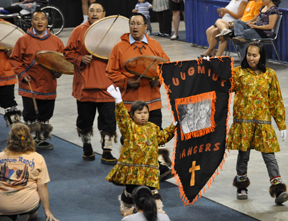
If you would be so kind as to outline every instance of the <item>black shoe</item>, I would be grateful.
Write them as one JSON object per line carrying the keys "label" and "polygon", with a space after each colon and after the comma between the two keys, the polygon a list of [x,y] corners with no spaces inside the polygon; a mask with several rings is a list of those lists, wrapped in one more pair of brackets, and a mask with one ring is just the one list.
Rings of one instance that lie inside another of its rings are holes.
{"label": "black shoe", "polygon": [[237,199],[240,200],[244,200],[248,199],[248,190],[246,189],[237,189]]}
{"label": "black shoe", "polygon": [[45,150],[53,150],[54,148],[53,144],[47,142],[43,140],[39,140],[35,141],[35,143],[36,149]]}
{"label": "black shoe", "polygon": [[83,160],[88,161],[94,161],[95,159],[95,157],[94,152],[90,143],[84,143],[83,148],[83,152],[84,152],[83,156]]}
{"label": "black shoe", "polygon": [[160,32],[156,35],[162,37],[164,36],[164,34]]}
{"label": "black shoe", "polygon": [[276,197],[275,202],[275,203],[279,205],[287,201],[288,199],[288,193],[287,192],[283,192],[281,193]]}
{"label": "black shoe", "polygon": [[168,179],[173,177],[172,171],[168,166],[159,164],[160,175],[159,178],[160,181],[164,181]]}
{"label": "black shoe", "polygon": [[117,163],[117,159],[114,157],[112,155],[110,150],[104,150],[102,155],[101,162],[101,163],[109,165],[116,165]]}

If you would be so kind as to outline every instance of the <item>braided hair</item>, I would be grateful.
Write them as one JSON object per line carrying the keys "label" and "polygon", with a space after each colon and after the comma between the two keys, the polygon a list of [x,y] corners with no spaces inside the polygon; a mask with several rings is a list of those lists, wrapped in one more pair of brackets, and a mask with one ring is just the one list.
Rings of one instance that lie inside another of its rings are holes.
{"label": "braided hair", "polygon": [[14,125],[13,123],[10,131],[9,136],[7,143],[7,148],[4,150],[7,150],[19,153],[35,152],[35,143],[30,133],[29,127],[26,125],[22,123],[15,123]]}

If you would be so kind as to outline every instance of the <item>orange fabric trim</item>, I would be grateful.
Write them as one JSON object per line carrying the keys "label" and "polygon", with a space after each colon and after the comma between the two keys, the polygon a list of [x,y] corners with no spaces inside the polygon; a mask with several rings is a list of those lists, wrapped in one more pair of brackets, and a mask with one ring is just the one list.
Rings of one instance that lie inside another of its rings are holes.
{"label": "orange fabric trim", "polygon": [[[187,202],[183,205],[186,206],[193,204],[197,201],[198,197],[198,196],[195,197],[192,202],[189,202],[188,198],[187,198],[182,185],[180,178],[175,169],[175,163],[176,149],[178,138],[177,134],[177,130],[176,129],[175,136],[176,138],[174,143],[172,161],[172,174],[174,174],[174,177],[178,186],[180,194],[180,200],[182,197],[182,201]],[[227,118],[226,123],[226,144],[227,142],[227,138],[229,131],[228,120],[229,122],[229,116],[231,115],[230,108],[231,101],[232,97],[233,86],[234,82],[232,76],[230,79],[231,85],[231,87],[229,91],[228,110]],[[216,175],[217,177],[219,173],[219,167],[222,172],[225,161],[225,159],[228,157],[227,152],[227,148],[224,153],[224,157],[212,176]],[[168,103],[168,111],[170,108],[173,116],[174,116],[174,113],[171,107],[171,102],[168,93],[168,87],[164,84],[166,91]],[[162,70],[163,63],[161,63],[161,68],[157,67],[157,71],[159,75],[159,79],[161,79],[164,83],[164,80],[162,76],[163,71]],[[205,185],[204,185],[202,189],[199,193],[199,199],[202,195],[202,190],[204,194],[206,192]],[[233,65],[234,61],[232,57],[231,60],[231,73],[233,77],[234,72],[233,71]],[[211,178],[207,181],[206,185],[210,188],[211,182]],[[202,59],[196,59],[197,63],[202,63]],[[214,104],[214,112],[215,110],[215,102],[211,102]],[[223,62],[222,58],[216,57]],[[212,115],[212,112],[211,114],[214,118],[215,111]],[[166,62],[169,63],[174,63],[172,62]],[[176,66],[179,63],[177,62]],[[179,113],[176,114],[179,116]],[[176,121],[175,117],[174,120]],[[216,93],[215,96],[216,98]],[[175,103],[176,105],[176,100]],[[177,108],[176,109],[178,112]],[[214,183],[214,178],[213,181]]]}

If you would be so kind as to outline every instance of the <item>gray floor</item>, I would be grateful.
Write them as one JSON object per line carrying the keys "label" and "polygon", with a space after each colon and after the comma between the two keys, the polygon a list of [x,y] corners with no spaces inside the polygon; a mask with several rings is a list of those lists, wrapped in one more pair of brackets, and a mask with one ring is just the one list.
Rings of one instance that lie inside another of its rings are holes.
{"label": "gray floor", "polygon": [[[288,220],[288,203],[278,206],[274,204],[274,199],[271,198],[268,191],[270,185],[268,175],[260,153],[253,151],[250,158],[248,175],[251,181],[249,189],[249,199],[245,201],[236,200],[236,189],[232,185],[232,181],[235,175],[235,164],[237,153],[236,151],[229,151],[227,155],[223,169],[215,180],[210,189],[206,188],[206,191],[203,196],[221,204],[261,220]],[[69,75],[63,75],[58,81],[58,95],[54,115],[51,121],[54,128],[53,134],[68,141],[81,146],[81,142],[76,132],[76,128],[75,124],[77,115],[76,108],[76,102],[75,98],[71,96],[72,90],[72,84],[73,76]],[[205,49],[196,47],[191,47],[189,43],[178,41],[174,41],[164,38],[152,36],[162,45],[164,50],[170,58],[171,61],[190,60],[196,59],[199,55],[203,53]],[[286,109],[288,105],[288,86],[287,65],[269,62],[268,66],[274,69],[278,76]],[[288,138],[285,142],[279,141],[282,151],[276,154],[276,157],[280,166],[281,175],[284,182],[288,184],[288,163],[287,159],[288,153]],[[161,88],[163,107],[163,126],[166,127],[172,122],[171,113],[168,109],[168,102],[166,98],[166,93],[164,87]],[[97,118],[94,123],[94,136],[92,139],[92,145],[96,153],[101,153],[100,136],[96,128],[97,124]],[[59,36],[62,40],[65,45],[73,28],[66,28]],[[113,153],[117,158],[119,155],[119,143],[114,145]],[[174,139],[165,146],[171,151],[170,155],[172,156]],[[230,54],[235,60],[235,66],[239,66],[239,58],[234,54]],[[22,102],[20,96],[15,95],[20,109],[22,109]],[[158,30],[158,24],[152,22],[153,32]],[[185,29],[183,21],[181,22],[180,31]],[[170,178],[169,182],[175,183],[174,178]],[[277,135],[279,135],[279,130],[275,127]],[[230,116],[229,124],[231,125],[232,121]],[[0,112],[3,113],[2,108]]]}

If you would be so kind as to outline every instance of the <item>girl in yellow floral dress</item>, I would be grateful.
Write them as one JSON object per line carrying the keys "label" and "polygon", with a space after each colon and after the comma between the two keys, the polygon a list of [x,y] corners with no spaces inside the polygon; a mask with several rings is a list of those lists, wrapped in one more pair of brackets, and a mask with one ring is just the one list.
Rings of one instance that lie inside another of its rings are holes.
{"label": "girl in yellow floral dress", "polygon": [[276,161],[274,153],[280,151],[280,149],[276,134],[271,124],[271,115],[276,123],[283,141],[286,137],[285,109],[278,80],[275,71],[270,68],[266,67],[266,52],[264,47],[261,43],[255,42],[251,42],[246,49],[246,53],[240,67],[236,67],[233,71],[234,91],[235,92],[233,110],[233,123],[230,130],[227,142],[227,149],[239,150],[236,168],[237,174],[232,184],[237,188],[237,199],[248,199],[248,192],[247,188],[250,182],[247,176],[247,165],[249,160],[250,150],[254,149],[261,152],[269,174],[271,185],[269,191],[271,196],[276,198],[275,203],[280,204],[288,200],[288,195],[286,192],[286,185],[282,182],[277,161]]}
{"label": "girl in yellow floral dress", "polygon": [[[107,88],[107,90],[115,99],[116,105],[115,109],[116,119],[124,141],[121,153],[117,163],[107,176],[106,180],[116,185],[122,185],[126,187],[122,193],[120,201],[121,205],[120,208],[122,213],[129,210],[133,206],[133,202],[131,196],[133,189],[140,185],[144,185],[150,188],[155,194],[159,188],[159,177],[158,154],[158,144],[162,145],[169,141],[173,138],[176,126],[172,124],[168,127],[162,130],[156,125],[154,123],[148,122],[149,114],[148,105],[142,101],[138,101],[134,102],[130,110],[130,116],[122,101],[120,90],[112,85]],[[156,194],[156,199],[161,197],[157,194]]]}

